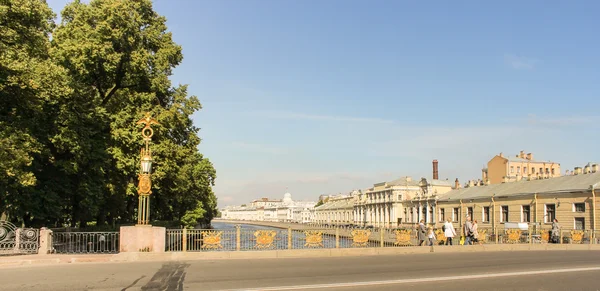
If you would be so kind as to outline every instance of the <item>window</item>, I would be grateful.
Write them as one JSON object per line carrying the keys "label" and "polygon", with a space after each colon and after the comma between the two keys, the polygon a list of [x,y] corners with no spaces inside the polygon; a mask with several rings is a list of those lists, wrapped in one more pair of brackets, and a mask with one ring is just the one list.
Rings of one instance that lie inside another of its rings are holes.
{"label": "window", "polygon": [[517,166],[517,174],[520,174],[521,172],[521,167],[519,166]]}
{"label": "window", "polygon": [[530,217],[530,205],[524,205],[522,206],[521,221],[524,222],[531,222]]}
{"label": "window", "polygon": [[514,172],[514,166],[511,166],[510,169],[510,173],[513,174]]}
{"label": "window", "polygon": [[398,201],[402,201],[402,194],[398,194],[397,199]]}
{"label": "window", "polygon": [[575,230],[584,230],[585,228],[585,219],[582,217],[578,217],[574,218],[574,226]]}
{"label": "window", "polygon": [[534,174],[535,174],[535,168],[532,167],[531,169],[531,173]]}
{"label": "window", "polygon": [[551,174],[554,175],[555,175],[555,168],[552,168],[551,170]]}
{"label": "window", "polygon": [[578,212],[581,213],[585,212],[585,203],[574,203],[574,212]]}
{"label": "window", "polygon": [[435,221],[434,218],[434,209],[435,208],[431,207],[429,209],[429,217],[428,222],[430,223]]}
{"label": "window", "polygon": [[440,208],[439,211],[439,221],[441,222],[445,221],[445,210],[444,208]]}
{"label": "window", "polygon": [[490,222],[490,207],[486,207],[488,206],[484,207],[483,208],[483,214],[482,218],[483,222]]}
{"label": "window", "polygon": [[524,175],[528,174],[528,168],[526,167],[524,167],[523,170]]}
{"label": "window", "polygon": [[452,220],[453,222],[457,222],[458,221],[459,213],[459,208],[453,208],[453,213]]}
{"label": "window", "polygon": [[547,223],[552,223],[555,218],[556,211],[555,206],[555,204],[546,204],[545,207],[545,217],[544,221]]}
{"label": "window", "polygon": [[549,171],[549,168],[545,168],[545,173],[547,174],[551,173]]}
{"label": "window", "polygon": [[508,222],[508,218],[509,218],[508,214],[509,214],[508,210],[508,206],[501,206],[501,222]]}
{"label": "window", "polygon": [[467,207],[467,216],[469,216],[473,221],[473,207]]}
{"label": "window", "polygon": [[540,166],[539,171],[538,173],[541,174],[543,173],[543,167],[542,169]]}

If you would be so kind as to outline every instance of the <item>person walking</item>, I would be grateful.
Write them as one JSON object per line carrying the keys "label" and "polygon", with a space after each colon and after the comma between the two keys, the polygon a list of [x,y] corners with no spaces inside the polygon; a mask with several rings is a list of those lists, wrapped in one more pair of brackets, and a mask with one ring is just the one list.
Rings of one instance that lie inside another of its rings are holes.
{"label": "person walking", "polygon": [[480,241],[479,240],[478,225],[477,220],[473,220],[472,228],[473,232],[473,240],[472,238],[473,244],[478,243],[480,245],[482,245],[482,242]]}
{"label": "person walking", "polygon": [[417,229],[418,233],[419,246],[422,246],[425,241],[426,241],[427,237],[427,229],[424,223],[424,220],[420,220],[420,222]]}
{"label": "person walking", "polygon": [[434,231],[432,226],[429,226],[428,230],[428,234],[429,246],[433,246],[434,244],[434,240],[435,236]]}
{"label": "person walking", "polygon": [[553,243],[560,243],[560,226],[557,219],[554,219],[552,224],[551,235],[551,239]]}
{"label": "person walking", "polygon": [[470,245],[472,244],[473,232],[473,227],[470,216],[466,216],[466,221],[463,228],[463,233],[465,238],[464,245]]}
{"label": "person walking", "polygon": [[456,235],[456,232],[454,228],[450,218],[448,218],[443,227],[445,238],[446,236],[446,241],[445,245],[453,245],[453,239]]}

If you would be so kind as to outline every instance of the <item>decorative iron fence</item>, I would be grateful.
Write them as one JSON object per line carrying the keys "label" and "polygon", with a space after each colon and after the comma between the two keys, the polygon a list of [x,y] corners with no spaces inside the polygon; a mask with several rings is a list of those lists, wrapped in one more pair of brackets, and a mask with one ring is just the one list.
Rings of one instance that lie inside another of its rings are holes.
{"label": "decorative iron fence", "polygon": [[[234,229],[221,230],[197,229],[191,230],[181,229],[167,230],[166,251],[174,252],[183,251],[249,251],[299,249],[365,248],[370,247],[397,247],[418,246],[419,242],[416,230],[411,228],[399,229],[369,228],[313,228],[306,226],[301,229],[281,229],[271,228],[245,229],[238,226]],[[480,227],[478,231],[478,238],[471,244],[524,244],[551,243],[549,229],[539,230],[502,229]],[[560,240],[555,243],[581,244],[599,242],[590,230],[580,230],[562,229]],[[434,229],[432,243],[437,246],[445,245],[447,239],[442,229]],[[458,229],[451,245],[463,245],[465,240]],[[427,237],[421,245],[426,246],[430,244]]]}
{"label": "decorative iron fence", "polygon": [[21,254],[30,254],[38,252],[39,242],[39,229],[27,228],[18,228],[13,224],[7,221],[0,220],[0,255]]}
{"label": "decorative iron fence", "polygon": [[104,253],[119,253],[119,232],[52,232],[52,242],[53,252],[67,254]]}

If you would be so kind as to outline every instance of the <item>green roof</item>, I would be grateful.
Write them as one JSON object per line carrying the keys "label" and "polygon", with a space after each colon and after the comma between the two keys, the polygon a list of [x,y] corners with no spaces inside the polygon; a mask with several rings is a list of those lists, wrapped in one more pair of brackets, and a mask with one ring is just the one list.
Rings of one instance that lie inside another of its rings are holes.
{"label": "green roof", "polygon": [[439,201],[449,201],[492,197],[494,194],[496,197],[505,196],[514,196],[530,194],[544,194],[555,193],[574,192],[590,190],[590,185],[597,189],[600,185],[600,172],[594,173],[564,176],[554,178],[534,180],[529,181],[525,180],[505,183],[456,189],[440,195]]}

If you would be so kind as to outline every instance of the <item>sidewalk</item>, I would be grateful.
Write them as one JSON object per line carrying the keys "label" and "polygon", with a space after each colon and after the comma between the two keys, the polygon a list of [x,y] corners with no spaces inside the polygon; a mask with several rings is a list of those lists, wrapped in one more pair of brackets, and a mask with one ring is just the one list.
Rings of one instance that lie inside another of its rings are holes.
{"label": "sidewalk", "polygon": [[75,263],[84,263],[93,262],[97,263],[102,262],[109,262],[117,255],[113,254],[87,254],[83,255],[67,254],[62,254],[40,255],[34,254],[36,255],[26,255],[4,256],[0,256],[0,268],[20,266],[43,265]]}
{"label": "sidewalk", "polygon": [[471,252],[525,251],[551,251],[555,250],[590,251],[600,251],[600,245],[581,244],[577,245],[567,244],[483,244],[485,245],[463,246],[459,245],[451,246],[419,247],[389,247],[321,249],[268,250],[264,251],[220,251],[144,253],[133,252],[116,254],[85,254],[81,255],[69,254],[34,255],[0,256],[0,269],[21,266],[48,265],[83,263],[106,263],[143,262],[152,261],[157,262],[203,260],[278,258],[298,258],[356,256],[376,256],[414,254],[454,253]]}

